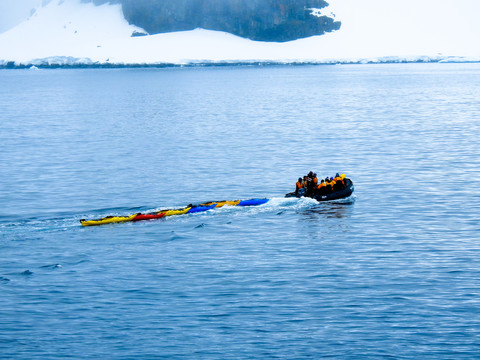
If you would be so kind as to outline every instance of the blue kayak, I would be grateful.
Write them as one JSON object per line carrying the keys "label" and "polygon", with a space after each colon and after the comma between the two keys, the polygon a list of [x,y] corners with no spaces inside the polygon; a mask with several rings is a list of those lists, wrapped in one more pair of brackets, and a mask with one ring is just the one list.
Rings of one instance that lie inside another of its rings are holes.
{"label": "blue kayak", "polygon": [[192,213],[194,213],[206,211],[210,209],[212,209],[216,207],[216,203],[213,204],[208,206],[194,206],[190,208],[187,212],[187,214]]}
{"label": "blue kayak", "polygon": [[236,206],[256,206],[264,204],[269,201],[269,199],[263,198],[261,199],[257,199],[243,200]]}

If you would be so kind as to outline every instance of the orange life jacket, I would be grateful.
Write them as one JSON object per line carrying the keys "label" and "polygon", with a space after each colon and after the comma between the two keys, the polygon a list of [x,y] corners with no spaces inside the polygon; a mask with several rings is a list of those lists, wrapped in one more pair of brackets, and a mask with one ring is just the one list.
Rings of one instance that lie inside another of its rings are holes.
{"label": "orange life jacket", "polygon": [[320,183],[317,188],[317,189],[321,189],[321,188],[326,186],[326,184],[324,183]]}
{"label": "orange life jacket", "polygon": [[296,185],[298,189],[302,189],[303,188],[303,184],[301,182],[297,181],[296,184]]}

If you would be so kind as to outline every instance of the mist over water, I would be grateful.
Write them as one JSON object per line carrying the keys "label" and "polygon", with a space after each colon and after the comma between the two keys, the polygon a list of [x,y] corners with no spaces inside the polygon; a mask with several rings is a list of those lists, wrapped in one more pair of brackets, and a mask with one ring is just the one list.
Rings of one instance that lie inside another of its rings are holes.
{"label": "mist over water", "polygon": [[[411,64],[407,65],[232,67],[155,69],[0,71],[0,288],[0,354],[6,358],[24,359],[85,358],[163,358],[236,359],[240,358],[443,359],[473,359],[479,352],[479,284],[479,130],[480,66],[476,64]],[[81,228],[79,219],[132,213],[214,200],[243,199],[268,196],[268,204],[252,208],[226,207],[207,212],[144,222]],[[312,169],[322,178],[342,171],[355,182],[355,196],[347,201],[318,203],[310,199],[285,199],[282,195],[294,189],[296,179]]]}

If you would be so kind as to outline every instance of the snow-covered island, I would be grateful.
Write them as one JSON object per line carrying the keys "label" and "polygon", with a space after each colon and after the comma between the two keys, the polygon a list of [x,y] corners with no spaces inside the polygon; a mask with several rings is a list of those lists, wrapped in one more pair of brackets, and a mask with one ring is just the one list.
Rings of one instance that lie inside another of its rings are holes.
{"label": "snow-covered island", "polygon": [[312,63],[328,64],[345,63],[417,62],[480,62],[480,24],[476,18],[480,11],[480,0],[457,0],[453,2],[433,0],[328,0],[329,6],[322,9],[308,9],[313,16],[330,16],[341,22],[341,29],[320,35],[281,43],[249,40],[226,32],[198,29],[149,35],[144,29],[128,23],[124,16],[121,5],[108,3],[97,5],[79,0],[42,0],[29,17],[12,28],[0,34],[0,68],[31,67],[83,66],[100,67],[135,66],[154,66],[261,63],[299,64]]}

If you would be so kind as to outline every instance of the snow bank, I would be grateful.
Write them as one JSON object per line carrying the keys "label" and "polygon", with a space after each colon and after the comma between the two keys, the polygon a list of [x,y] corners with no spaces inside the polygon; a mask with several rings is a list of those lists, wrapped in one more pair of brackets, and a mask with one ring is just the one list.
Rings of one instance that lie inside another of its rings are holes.
{"label": "snow bank", "polygon": [[95,6],[91,3],[82,3],[78,0],[54,0],[43,6],[38,7],[36,12],[28,19],[12,29],[0,35],[0,59],[22,63],[27,63],[36,58],[50,58],[58,56],[82,58],[94,56],[92,57],[99,59],[100,49],[105,44],[109,44],[121,39],[129,39],[133,32],[144,32],[142,29],[129,25],[123,16],[121,5],[109,5]]}
{"label": "snow bank", "polygon": [[315,15],[330,14],[342,22],[342,28],[338,31],[324,35],[283,43],[256,42],[225,33],[198,29],[191,31],[132,37],[132,33],[144,33],[143,29],[130,25],[124,18],[120,5],[107,5],[98,6],[82,3],[78,0],[52,0],[43,7],[39,7],[34,15],[14,28],[0,35],[0,66],[15,65],[62,65],[66,66],[85,65],[179,64],[214,63],[218,62],[339,63],[426,61],[480,61],[480,47],[476,44],[480,34],[480,23],[476,22],[475,16],[480,12],[480,3],[475,0],[458,0],[447,7],[441,6],[439,0],[361,0],[330,0],[331,6],[322,10],[311,9]]}

